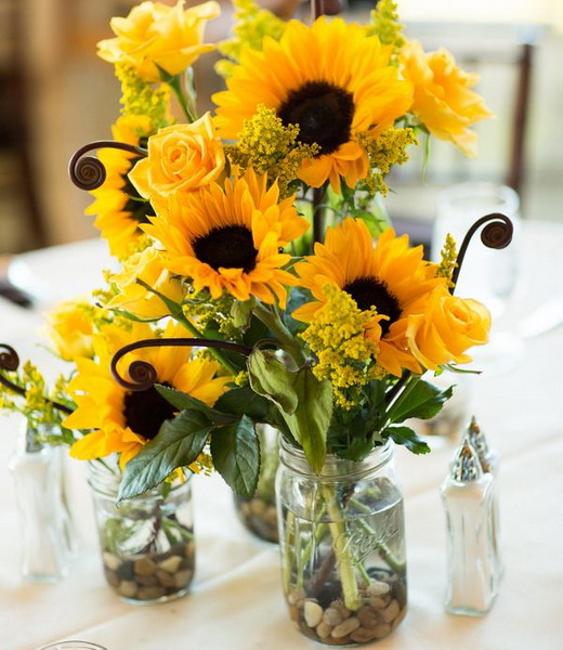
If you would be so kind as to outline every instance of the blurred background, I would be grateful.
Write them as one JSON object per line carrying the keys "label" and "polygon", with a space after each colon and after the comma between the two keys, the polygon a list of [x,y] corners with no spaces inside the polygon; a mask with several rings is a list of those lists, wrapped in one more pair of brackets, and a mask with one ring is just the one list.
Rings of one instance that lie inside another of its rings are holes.
{"label": "blurred background", "polygon": [[[486,180],[511,186],[522,199],[521,216],[526,220],[563,220],[563,2],[559,0],[424,0],[399,0],[399,9],[409,36],[419,39],[428,50],[442,45],[450,49],[464,66],[481,74],[479,90],[498,117],[479,125],[480,155],[476,160],[467,160],[450,145],[433,140],[431,161],[423,173],[422,155],[416,155],[390,180],[393,193],[387,201],[391,216],[409,223],[409,229],[428,228],[436,214],[436,198],[441,188],[460,182]],[[134,2],[127,0],[0,0],[0,258],[24,251],[95,236],[91,218],[81,214],[91,199],[71,185],[65,170],[70,153],[87,141],[109,137],[109,126],[118,114],[118,85],[110,65],[95,57],[96,42],[111,35],[107,24],[111,16],[127,14]],[[197,70],[201,98],[206,97],[222,83],[213,71],[213,57],[207,57]],[[225,3],[223,17],[210,25],[207,40],[218,41],[229,33],[232,9]],[[269,0],[263,3],[285,17],[294,12],[308,14],[308,6],[296,7],[295,0]],[[349,0],[344,13],[358,19],[366,19],[374,3]]]}

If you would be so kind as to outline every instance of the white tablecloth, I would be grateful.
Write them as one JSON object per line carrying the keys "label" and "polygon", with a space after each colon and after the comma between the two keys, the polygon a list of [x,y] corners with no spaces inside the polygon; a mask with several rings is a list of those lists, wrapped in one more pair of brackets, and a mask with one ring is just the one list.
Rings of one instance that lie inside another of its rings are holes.
{"label": "white tablecloth", "polygon": [[[502,456],[502,544],[507,574],[492,612],[481,620],[447,615],[442,604],[445,586],[445,526],[438,490],[453,450],[451,443],[438,445],[428,457],[415,457],[400,448],[396,454],[405,494],[407,525],[409,614],[392,636],[376,645],[382,650],[555,650],[563,647],[563,552],[563,383],[560,369],[563,362],[563,328],[529,341],[519,366],[506,375],[483,375],[473,380],[473,410]],[[18,563],[19,537],[12,482],[7,466],[19,422],[12,416],[0,418],[0,650],[33,650],[44,643],[65,638],[78,638],[99,643],[111,650],[296,650],[319,647],[292,628],[281,596],[277,547],[257,541],[245,531],[234,515],[230,494],[218,477],[195,479],[197,571],[191,596],[165,605],[142,607],[124,604],[106,587],[101,570],[91,506],[80,463],[72,463],[73,499],[82,543],[68,578],[55,585],[31,585],[20,579]],[[533,224],[523,230],[522,282],[510,310],[512,322],[516,322],[552,295],[563,292],[563,225]],[[33,344],[39,322],[38,316],[0,302],[0,341],[11,342],[24,356],[32,354],[42,366],[53,370],[53,358]],[[66,262],[58,249],[52,256],[58,268]]]}

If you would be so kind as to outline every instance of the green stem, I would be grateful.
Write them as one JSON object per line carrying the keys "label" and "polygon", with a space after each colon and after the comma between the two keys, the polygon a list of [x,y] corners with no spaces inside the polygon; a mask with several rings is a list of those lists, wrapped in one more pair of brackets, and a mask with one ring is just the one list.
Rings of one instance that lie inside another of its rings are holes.
{"label": "green stem", "polygon": [[[298,559],[297,566],[297,584],[299,588],[303,588],[304,576],[304,570],[306,565],[310,560],[315,547],[325,535],[328,530],[328,524],[312,522],[313,530],[311,537],[307,543],[302,554]],[[325,511],[324,504],[317,518],[324,516]]]}
{"label": "green stem", "polygon": [[301,347],[295,338],[287,328],[277,313],[271,308],[258,301],[254,308],[254,314],[276,337],[284,350],[290,355],[298,367],[303,366],[307,360]]}
{"label": "green stem", "polygon": [[[208,348],[208,350],[215,358],[228,372],[234,376],[238,375],[239,371],[225,356],[222,351],[216,348]],[[199,330],[184,316],[177,313],[173,316],[178,322],[182,323],[195,338],[205,338]]]}
{"label": "green stem", "polygon": [[284,593],[288,594],[290,590],[292,567],[294,556],[292,540],[294,539],[295,517],[292,512],[288,511],[286,516],[285,537],[284,541],[285,547],[285,553],[282,553],[283,562],[282,577],[284,589]]}
{"label": "green stem", "polygon": [[[169,536],[171,533],[171,531],[175,531],[179,535],[181,540],[187,541],[191,541],[193,538],[193,534],[191,533],[178,523],[171,520],[163,518],[162,521],[162,527],[166,535]],[[172,543],[177,543],[177,539],[173,539]]]}
{"label": "green stem", "polygon": [[[205,338],[202,334],[184,314],[182,308],[181,304],[177,303],[155,289],[138,277],[135,282],[149,291],[159,297],[168,309],[171,317],[175,320],[180,323],[196,338]],[[224,355],[220,349],[216,348],[207,348],[215,358],[228,372],[234,376],[238,375],[239,371]]]}
{"label": "green stem", "polygon": [[[386,562],[391,569],[400,574],[405,570],[405,563],[398,561],[389,549],[383,542],[375,541],[374,543],[381,556]],[[368,515],[372,514],[372,509],[354,498],[351,498],[349,503],[361,512]],[[358,523],[371,538],[377,538],[377,532],[363,519],[359,518]]]}
{"label": "green stem", "polygon": [[189,123],[194,122],[197,118],[195,111],[186,98],[182,88],[181,75],[177,75],[167,80],[167,82],[174,92],[183,111]]}
{"label": "green stem", "polygon": [[313,189],[313,199],[312,203],[313,219],[313,246],[315,242],[322,242],[324,233],[324,218],[325,212],[324,205],[324,201],[326,193],[326,185],[319,188]]}
{"label": "green stem", "polygon": [[350,544],[348,544],[348,533],[341,509],[336,499],[335,487],[325,484],[321,488],[326,507],[331,521],[328,525],[331,533],[333,550],[337,560],[337,564],[343,595],[344,603],[349,610],[356,611],[362,603],[354,570],[355,560],[351,552]]}

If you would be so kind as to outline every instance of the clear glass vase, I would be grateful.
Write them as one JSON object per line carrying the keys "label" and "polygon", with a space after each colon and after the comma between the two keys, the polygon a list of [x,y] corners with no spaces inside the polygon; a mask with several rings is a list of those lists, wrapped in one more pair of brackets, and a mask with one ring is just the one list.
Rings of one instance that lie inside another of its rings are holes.
{"label": "clear glass vase", "polygon": [[320,475],[313,474],[302,452],[282,439],[280,464],[276,484],[280,525],[280,541],[283,587],[291,618],[303,634],[319,642],[331,645],[358,645],[382,639],[389,635],[405,616],[407,597],[403,497],[394,470],[392,442],[376,449],[360,463],[329,456]]}
{"label": "clear glass vase", "polygon": [[93,492],[95,511],[99,535],[104,573],[108,584],[127,602],[139,604],[168,601],[186,595],[194,575],[195,555],[191,478],[168,489],[160,487],[137,497],[117,503],[117,497],[120,475],[93,461],[90,465],[89,482]]}
{"label": "clear glass vase", "polygon": [[68,508],[64,466],[66,449],[45,445],[38,442],[39,436],[48,436],[50,431],[46,428],[39,432],[31,428],[25,423],[19,434],[15,450],[10,460],[9,467],[13,477],[21,534],[21,573],[25,579],[38,582],[56,582],[67,575],[74,547],[74,531],[71,514]]}
{"label": "clear glass vase", "polygon": [[234,495],[235,508],[240,520],[247,529],[262,540],[277,543],[279,539],[275,489],[275,478],[279,463],[279,434],[278,430],[268,425],[257,425],[257,431],[260,438],[261,450],[261,468],[259,481],[255,495],[249,499],[244,498]]}

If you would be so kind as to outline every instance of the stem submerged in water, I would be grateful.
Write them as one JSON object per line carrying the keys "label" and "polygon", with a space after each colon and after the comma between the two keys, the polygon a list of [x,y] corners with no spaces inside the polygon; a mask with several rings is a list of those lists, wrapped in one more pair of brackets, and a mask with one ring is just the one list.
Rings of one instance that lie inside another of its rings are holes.
{"label": "stem submerged in water", "polygon": [[321,489],[323,498],[331,521],[328,525],[332,538],[332,545],[336,558],[338,571],[342,588],[344,604],[350,611],[356,611],[362,604],[354,569],[355,559],[351,551],[346,524],[340,507],[337,501],[336,492],[333,485],[324,484]]}

